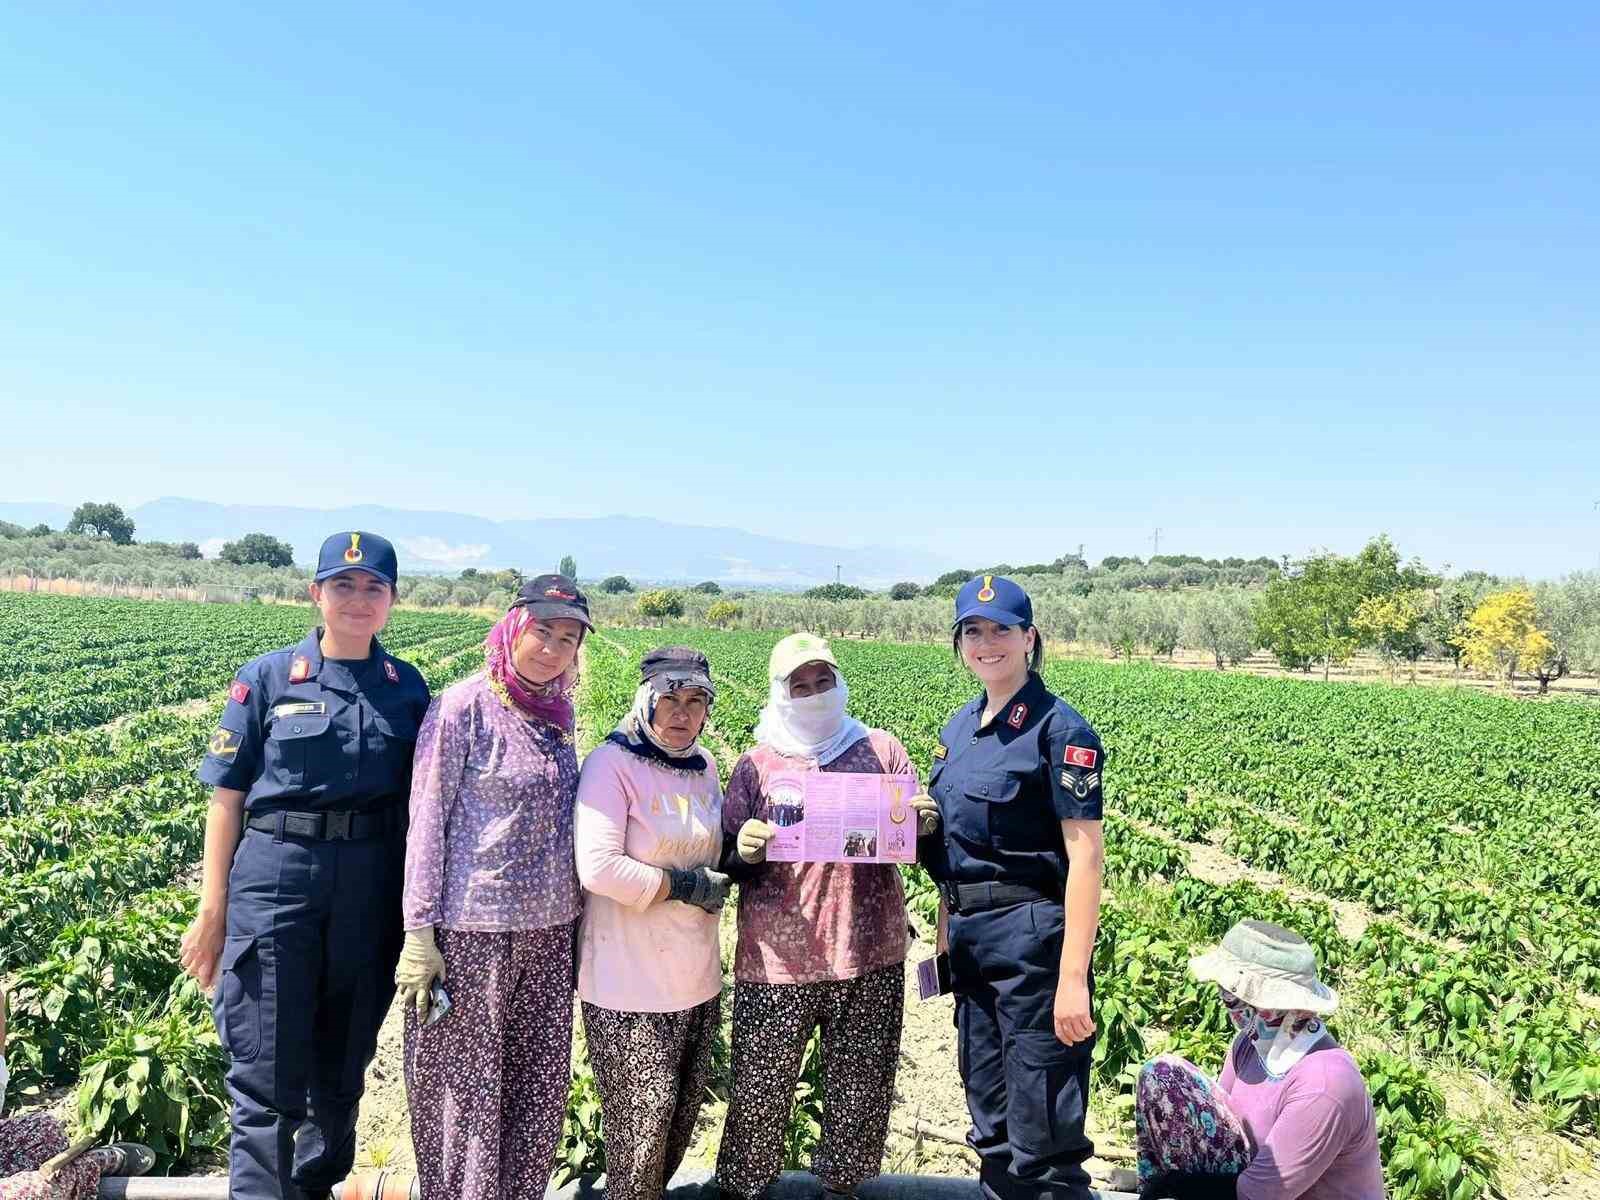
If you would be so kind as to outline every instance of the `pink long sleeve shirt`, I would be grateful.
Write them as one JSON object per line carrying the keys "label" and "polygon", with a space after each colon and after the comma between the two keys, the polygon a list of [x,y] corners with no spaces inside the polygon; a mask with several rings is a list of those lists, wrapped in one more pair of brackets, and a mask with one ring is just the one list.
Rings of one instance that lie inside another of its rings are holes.
{"label": "pink long sleeve shirt", "polygon": [[1242,1034],[1232,1045],[1217,1086],[1242,1121],[1256,1151],[1237,1183],[1238,1200],[1384,1200],[1384,1186],[1372,1100],[1354,1059],[1329,1036],[1277,1080],[1267,1074],[1253,1045]]}
{"label": "pink long sleeve shirt", "polygon": [[717,915],[680,901],[656,899],[669,868],[715,867],[720,857],[722,796],[713,756],[703,751],[707,764],[702,773],[672,769],[608,741],[587,755],[581,770],[576,805],[576,852],[578,879],[586,892],[578,945],[578,994],[584,1001],[608,1009],[633,1012],[675,1012],[694,1007],[718,995],[722,986]]}

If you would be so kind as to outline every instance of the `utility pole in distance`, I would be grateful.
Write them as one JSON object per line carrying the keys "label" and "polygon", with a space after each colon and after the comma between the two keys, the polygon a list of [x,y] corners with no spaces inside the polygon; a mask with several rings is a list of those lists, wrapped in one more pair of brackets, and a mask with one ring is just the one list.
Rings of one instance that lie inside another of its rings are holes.
{"label": "utility pole in distance", "polygon": [[1153,532],[1151,540],[1153,545],[1152,558],[1159,556],[1159,542],[1162,531],[1160,527],[1156,527]]}

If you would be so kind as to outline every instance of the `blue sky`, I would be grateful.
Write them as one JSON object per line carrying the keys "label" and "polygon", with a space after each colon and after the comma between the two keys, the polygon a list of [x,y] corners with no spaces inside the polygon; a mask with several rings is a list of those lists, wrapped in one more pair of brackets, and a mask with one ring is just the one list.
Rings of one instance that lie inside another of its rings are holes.
{"label": "blue sky", "polygon": [[1492,6],[1003,5],[431,6],[8,6],[0,28],[0,428],[8,434],[0,500],[141,500],[163,495],[318,506],[368,502],[505,517],[639,513],[830,543],[914,542],[967,561],[1146,552],[1155,525],[1166,549],[1223,555],[1354,549],[1378,529],[1431,561],[1545,575],[1595,566],[1600,538],[1600,12],[1588,5]]}

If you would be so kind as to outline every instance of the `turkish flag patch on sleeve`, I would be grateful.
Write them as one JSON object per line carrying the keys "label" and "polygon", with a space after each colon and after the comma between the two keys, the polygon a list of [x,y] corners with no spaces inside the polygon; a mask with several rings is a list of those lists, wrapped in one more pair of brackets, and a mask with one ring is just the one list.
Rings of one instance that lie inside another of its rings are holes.
{"label": "turkish flag patch on sleeve", "polygon": [[1069,765],[1092,769],[1096,766],[1098,759],[1098,752],[1092,748],[1067,745],[1064,752],[1064,762]]}
{"label": "turkish flag patch on sleeve", "polygon": [[229,690],[230,699],[236,703],[243,704],[247,702],[250,694],[250,687],[242,681],[235,679]]}

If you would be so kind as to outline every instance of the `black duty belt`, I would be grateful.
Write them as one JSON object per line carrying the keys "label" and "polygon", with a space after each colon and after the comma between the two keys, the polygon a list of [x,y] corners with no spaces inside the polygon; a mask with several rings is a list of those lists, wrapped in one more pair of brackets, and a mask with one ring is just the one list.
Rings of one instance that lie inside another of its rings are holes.
{"label": "black duty belt", "polygon": [[269,833],[279,837],[291,837],[312,840],[362,840],[385,836],[406,829],[408,811],[400,805],[376,811],[276,812],[249,817],[245,823],[248,829]]}
{"label": "black duty belt", "polygon": [[1061,902],[1063,896],[1059,892],[1024,884],[993,882],[972,884],[943,884],[940,889],[949,911],[956,914],[965,914],[1019,904],[1040,901]]}

